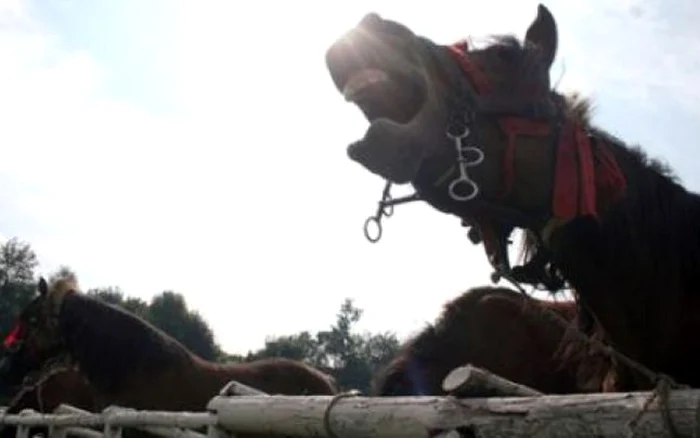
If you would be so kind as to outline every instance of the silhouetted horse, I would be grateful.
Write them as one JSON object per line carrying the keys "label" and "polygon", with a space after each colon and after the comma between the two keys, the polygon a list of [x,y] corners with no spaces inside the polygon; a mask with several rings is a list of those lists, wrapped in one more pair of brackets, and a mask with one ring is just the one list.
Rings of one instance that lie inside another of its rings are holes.
{"label": "silhouetted horse", "polygon": [[199,358],[174,339],[142,319],[122,309],[78,292],[75,284],[65,279],[57,280],[50,289],[45,280],[39,282],[39,295],[21,313],[11,341],[18,343],[12,354],[6,356],[2,375],[12,384],[18,383],[24,375],[41,367],[49,361],[68,355],[75,361],[96,391],[98,404],[103,407],[112,404],[140,409],[179,411],[196,411],[205,409],[207,403],[229,381],[233,379],[268,393],[291,395],[333,394],[337,392],[333,378],[301,362],[280,358],[266,359],[248,363],[212,363]]}
{"label": "silhouetted horse", "polygon": [[603,380],[610,366],[605,357],[577,355],[567,351],[568,341],[564,337],[566,330],[542,315],[542,309],[553,311],[573,324],[577,314],[575,301],[559,302],[528,299],[518,292],[506,288],[485,286],[471,289],[446,304],[437,321],[406,342],[397,355],[375,378],[372,392],[377,395],[444,395],[441,385],[444,378],[454,368],[470,363],[516,382],[550,394],[585,392],[600,392]]}
{"label": "silhouetted horse", "polygon": [[[348,156],[370,171],[396,183],[411,183],[422,199],[441,211],[466,219],[477,228],[491,263],[504,273],[509,270],[506,239],[515,226],[529,230],[535,237],[536,267],[518,280],[541,284],[546,266],[554,266],[578,293],[577,298],[598,323],[591,327],[604,333],[616,348],[658,372],[663,372],[686,384],[700,387],[700,336],[700,286],[700,196],[684,189],[664,167],[590,123],[588,102],[573,96],[566,98],[551,89],[549,71],[557,51],[557,27],[551,12],[541,4],[522,45],[515,37],[501,36],[482,48],[469,47],[465,42],[445,47],[415,34],[404,25],[370,14],[329,48],[326,57],[332,79],[348,100],[356,102],[371,123],[364,137],[348,147]],[[629,375],[621,380],[619,389],[646,388],[651,382],[639,375]]]}

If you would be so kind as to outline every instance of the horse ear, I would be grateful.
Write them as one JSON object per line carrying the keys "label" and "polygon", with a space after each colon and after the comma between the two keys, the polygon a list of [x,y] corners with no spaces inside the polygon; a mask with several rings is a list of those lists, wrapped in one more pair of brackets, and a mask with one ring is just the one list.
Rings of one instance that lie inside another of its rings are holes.
{"label": "horse ear", "polygon": [[44,297],[47,295],[48,291],[48,285],[46,281],[43,277],[40,277],[38,285],[38,288],[40,296]]}
{"label": "horse ear", "polygon": [[541,49],[544,61],[549,69],[555,57],[558,43],[558,34],[556,22],[553,16],[546,6],[539,4],[537,15],[527,30],[525,38],[526,41],[537,46]]}

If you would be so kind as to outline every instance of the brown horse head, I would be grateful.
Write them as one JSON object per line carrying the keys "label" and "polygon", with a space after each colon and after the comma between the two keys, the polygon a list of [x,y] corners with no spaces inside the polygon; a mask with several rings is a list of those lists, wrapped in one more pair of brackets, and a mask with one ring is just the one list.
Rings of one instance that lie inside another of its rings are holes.
{"label": "brown horse head", "polygon": [[[545,6],[540,5],[536,17],[526,31],[524,43],[511,36],[501,36],[484,48],[472,48],[463,42],[451,46],[439,45],[413,33],[404,25],[369,14],[360,23],[332,45],[326,55],[327,65],[335,84],[345,97],[359,106],[371,123],[363,138],[348,147],[349,156],[369,170],[395,183],[412,183],[422,198],[439,210],[457,215],[478,228],[492,263],[499,266],[507,264],[504,242],[514,227],[532,228],[539,231],[556,219],[569,219],[580,212],[576,199],[577,179],[576,155],[587,120],[587,103],[577,98],[565,99],[550,89],[549,71],[556,54],[558,37],[555,19]],[[581,201],[581,214],[596,214],[596,208],[588,204],[590,186],[580,190],[587,198]],[[556,149],[567,149],[557,156]]]}
{"label": "brown horse head", "polygon": [[77,287],[70,279],[59,279],[50,287],[44,278],[40,278],[38,285],[38,295],[20,314],[13,328],[4,341],[5,354],[0,367],[0,376],[10,385],[18,385],[26,375],[39,370],[44,365],[65,355],[64,340],[59,329],[59,315],[64,298],[75,291]]}

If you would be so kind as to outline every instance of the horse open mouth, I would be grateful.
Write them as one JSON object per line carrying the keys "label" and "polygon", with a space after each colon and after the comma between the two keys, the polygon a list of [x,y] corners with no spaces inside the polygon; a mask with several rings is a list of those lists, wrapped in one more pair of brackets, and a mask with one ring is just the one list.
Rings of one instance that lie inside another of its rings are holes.
{"label": "horse open mouth", "polygon": [[409,123],[416,115],[422,106],[424,99],[424,87],[416,80],[409,79],[407,75],[391,73],[378,68],[363,68],[347,76],[347,79],[342,86],[342,93],[346,100],[357,105],[371,124],[381,119],[387,119],[402,125]]}
{"label": "horse open mouth", "polygon": [[354,103],[362,112],[370,123],[363,137],[349,145],[347,151],[350,158],[383,177],[398,183],[408,182],[415,176],[419,162],[422,158],[420,145],[409,145],[407,139],[415,138],[407,127],[421,111],[425,103],[427,84],[419,71],[408,66],[403,70],[383,68],[377,64],[371,64],[359,57],[351,55],[344,50],[343,56],[337,51],[331,50],[328,60],[328,69],[337,88],[348,102]]}

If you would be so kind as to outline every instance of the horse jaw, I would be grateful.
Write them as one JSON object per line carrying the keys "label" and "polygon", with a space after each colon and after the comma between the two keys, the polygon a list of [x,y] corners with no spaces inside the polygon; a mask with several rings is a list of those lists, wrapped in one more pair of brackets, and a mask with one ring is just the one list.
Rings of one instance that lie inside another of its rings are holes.
{"label": "horse jaw", "polygon": [[435,98],[430,97],[424,101],[421,108],[412,120],[407,123],[400,123],[387,118],[380,118],[372,121],[363,138],[348,146],[347,151],[349,158],[363,166],[369,171],[397,184],[403,184],[413,181],[417,176],[424,159],[434,154],[437,139],[444,138],[446,142],[445,128],[447,117],[443,105],[438,104]]}

